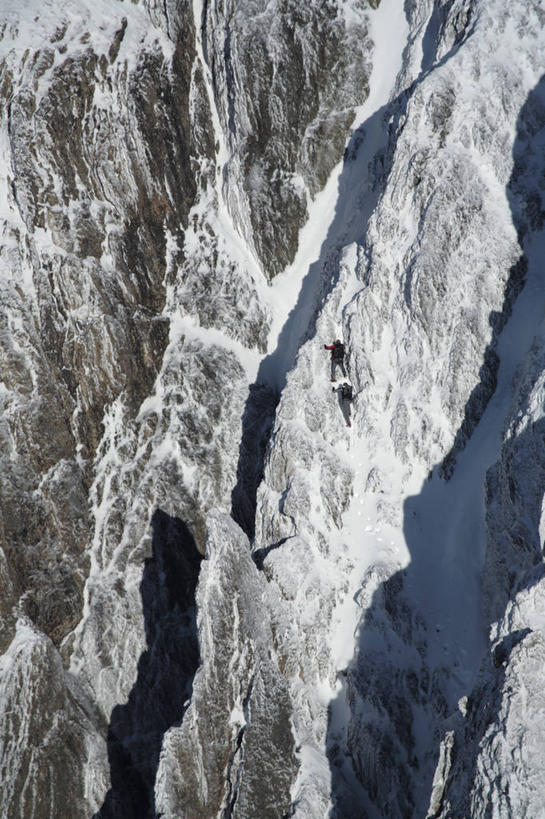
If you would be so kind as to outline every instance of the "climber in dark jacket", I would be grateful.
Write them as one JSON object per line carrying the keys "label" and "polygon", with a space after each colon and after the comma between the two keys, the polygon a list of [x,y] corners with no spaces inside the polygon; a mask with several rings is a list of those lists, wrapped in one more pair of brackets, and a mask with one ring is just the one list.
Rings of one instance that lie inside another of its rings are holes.
{"label": "climber in dark jacket", "polygon": [[351,385],[345,382],[336,388],[332,388],[332,391],[338,393],[344,418],[348,427],[351,427],[351,403],[354,399],[353,396],[353,389]]}
{"label": "climber in dark jacket", "polygon": [[336,382],[336,369],[339,365],[345,378],[347,375],[344,364],[344,359],[345,351],[344,344],[338,339],[331,345],[324,345],[324,349],[331,351],[331,381]]}

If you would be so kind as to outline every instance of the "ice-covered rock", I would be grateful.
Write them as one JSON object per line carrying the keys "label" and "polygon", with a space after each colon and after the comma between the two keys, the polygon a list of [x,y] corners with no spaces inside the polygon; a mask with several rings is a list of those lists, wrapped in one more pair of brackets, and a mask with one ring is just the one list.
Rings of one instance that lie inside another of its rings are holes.
{"label": "ice-covered rock", "polygon": [[254,0],[242,3],[226,3],[216,1],[207,3],[203,24],[203,49],[212,73],[214,92],[229,158],[224,168],[226,196],[236,226],[261,261],[267,275],[272,277],[293,260],[298,246],[298,233],[307,215],[307,201],[323,187],[344,149],[348,129],[352,124],[355,110],[367,97],[371,43],[368,30],[367,11],[377,2],[319,3],[311,0],[303,5],[295,0]]}
{"label": "ice-covered rock", "polygon": [[[293,258],[307,209],[342,153],[355,107],[366,98],[371,46],[365,2],[352,6],[238,3],[110,2],[0,4],[0,130],[3,148],[0,269],[1,451],[0,647],[10,654],[21,617],[48,651],[51,678],[59,679],[59,711],[39,706],[48,683],[28,695],[28,748],[52,727],[62,717],[68,726],[59,741],[72,748],[73,762],[64,767],[60,754],[50,753],[51,779],[29,779],[24,814],[39,816],[42,784],[55,811],[71,792],[74,815],[151,809],[161,735],[184,713],[177,696],[168,717],[157,713],[148,763],[140,757],[154,711],[144,691],[155,668],[144,657],[163,657],[158,624],[150,637],[149,612],[143,592],[161,540],[153,521],[165,514],[165,542],[185,543],[184,525],[199,549],[204,550],[206,513],[215,507],[240,506],[249,525],[260,468],[251,455],[262,451],[261,432],[245,429],[244,458],[238,458],[249,386],[268,347],[271,324],[284,314],[265,284]],[[14,686],[21,675],[32,676],[33,652],[15,652],[10,675],[1,667],[7,701],[22,705]],[[10,747],[8,801],[20,806],[17,783],[26,781],[30,756]],[[70,698],[92,705],[83,743],[70,742]],[[155,617],[174,642],[189,639],[175,615],[181,604],[175,599]],[[288,808],[292,763],[283,774],[272,770],[268,793],[279,783]],[[124,808],[123,773],[143,797]],[[247,807],[257,786],[243,784],[236,802]],[[276,402],[275,387],[265,387],[267,413]],[[255,750],[260,735],[249,728],[245,744]],[[254,679],[261,701],[270,677]],[[281,768],[286,738],[272,754]],[[165,651],[165,668],[177,668],[178,659]],[[134,718],[134,703],[149,714],[142,722]],[[171,600],[159,576],[156,593]],[[194,670],[189,662],[182,675],[189,685]],[[284,733],[289,722],[289,702],[286,698]]]}
{"label": "ice-covered rock", "polygon": [[[11,819],[25,815],[70,816],[84,816],[97,797],[97,791],[107,783],[107,768],[101,759],[104,748],[97,747],[95,736],[99,720],[94,708],[74,683],[68,679],[59,654],[52,642],[22,617],[17,623],[14,638],[0,660],[0,753],[3,768],[0,807],[2,815]],[[92,771],[95,779],[95,792],[85,792],[80,770],[82,762]]]}
{"label": "ice-covered rock", "polygon": [[[98,817],[211,816],[536,816],[543,801],[540,671],[543,660],[543,257],[544,30],[541,4],[485,0],[294,2],[290,0],[150,0],[30,2],[18,9],[0,1],[1,236],[0,249],[0,742],[2,815]],[[356,395],[349,414],[329,380],[328,344],[338,336],[347,343],[346,369]]]}
{"label": "ice-covered rock", "polygon": [[436,791],[430,805],[429,816],[442,817],[455,815],[532,816],[541,814],[543,797],[543,717],[545,705],[540,684],[541,671],[544,659],[543,610],[543,572],[541,567],[533,573],[529,587],[520,593],[508,607],[506,616],[499,625],[497,636],[488,661],[484,663],[478,682],[471,694],[463,714],[443,741],[441,756],[448,760],[440,775],[436,774]]}
{"label": "ice-covered rock", "polygon": [[172,728],[165,737],[158,776],[158,811],[169,816],[252,816],[272,817],[289,814],[290,790],[297,768],[291,724],[291,703],[281,657],[274,651],[277,643],[275,616],[266,582],[251,559],[248,540],[234,521],[224,513],[212,512],[208,519],[207,553],[200,576],[197,596],[201,665],[194,679],[191,701],[181,727]]}
{"label": "ice-covered rock", "polygon": [[[535,188],[541,173],[541,31],[534,8],[457,3],[409,6],[409,37],[392,101],[362,125],[341,177],[338,210],[346,219],[335,221],[326,240],[330,259],[337,248],[338,273],[280,401],[258,505],[257,530],[266,574],[290,600],[293,620],[330,640],[323,678],[335,693],[329,708],[315,714],[314,729],[326,719],[335,816],[422,815],[439,810],[442,781],[448,778],[450,793],[470,787],[450,758],[459,699],[468,696],[490,663],[485,634],[534,565],[541,563],[541,402],[539,398],[542,312],[535,300],[543,285],[539,268],[541,195]],[[354,442],[341,430],[339,407],[327,398],[322,343],[342,334],[350,347],[348,372],[357,389]],[[304,588],[324,558],[328,569],[319,618],[314,618]],[[335,509],[342,511],[343,499],[336,497],[336,475],[348,466],[339,537],[323,495],[331,495]],[[367,142],[374,153],[370,180],[358,159]],[[312,669],[317,657],[301,643],[299,663]],[[291,554],[304,551],[304,583],[293,580],[302,571]],[[295,701],[297,710],[314,692],[311,683]],[[352,594],[362,614],[347,604]],[[304,763],[297,783],[304,789]],[[381,566],[378,580],[369,565]]]}

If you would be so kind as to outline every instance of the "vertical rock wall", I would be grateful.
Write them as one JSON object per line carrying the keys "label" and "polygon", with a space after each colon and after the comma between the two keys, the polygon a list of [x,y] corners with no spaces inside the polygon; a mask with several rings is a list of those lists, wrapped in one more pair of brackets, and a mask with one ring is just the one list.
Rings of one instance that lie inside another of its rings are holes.
{"label": "vertical rock wall", "polygon": [[[189,685],[199,661],[191,609],[169,590],[168,575],[179,553],[205,550],[206,515],[211,506],[228,510],[236,481],[241,424],[248,388],[267,345],[271,317],[262,295],[264,283],[293,258],[307,206],[341,155],[354,107],[365,99],[369,59],[365,3],[349,14],[332,4],[287,5],[170,2],[29,3],[21,10],[1,9],[0,128],[3,148],[0,344],[1,378],[0,561],[1,673],[0,752],[9,782],[0,799],[3,816],[40,816],[46,792],[50,815],[153,815],[158,754],[164,731],[183,716],[184,702],[173,716],[168,690],[177,674]],[[208,776],[216,804],[250,816],[255,798],[265,807],[279,787],[286,806],[295,769],[286,686],[274,658],[265,663],[269,635],[251,631],[257,592],[248,599],[240,639],[260,644],[264,662],[232,668],[234,687],[249,685],[261,710],[262,729],[248,727],[242,752],[226,703],[220,702],[210,732],[223,738]],[[163,680],[148,759],[141,759],[150,718],[133,716],[151,700],[143,688],[154,675]],[[170,784],[171,771],[159,791],[178,816],[187,797]],[[199,626],[204,632],[216,622],[203,589]],[[162,625],[173,640],[194,647],[179,655],[160,639]],[[267,726],[275,731],[268,762],[259,743]],[[173,758],[182,757],[190,735],[185,729],[178,748],[168,739]],[[204,652],[203,676],[225,673]],[[247,763],[256,754],[269,767],[267,778]],[[269,714],[265,700],[272,684],[279,699]],[[155,610],[148,599],[151,575],[160,604]],[[249,583],[260,584],[254,564],[246,560]],[[191,805],[200,800],[195,784]]]}

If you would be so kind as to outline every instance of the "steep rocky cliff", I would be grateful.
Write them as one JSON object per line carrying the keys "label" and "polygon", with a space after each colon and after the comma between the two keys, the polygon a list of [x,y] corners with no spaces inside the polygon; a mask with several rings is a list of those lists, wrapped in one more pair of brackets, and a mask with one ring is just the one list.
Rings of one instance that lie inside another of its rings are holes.
{"label": "steep rocky cliff", "polygon": [[[1,814],[16,817],[538,816],[543,800],[542,662],[543,646],[543,273],[545,91],[542,86],[545,12],[538,0],[523,4],[478,0],[324,0],[146,0],[29,2],[19,10],[0,2],[0,136],[3,146],[0,263],[0,704]],[[346,428],[323,345],[340,336],[347,342],[347,374],[354,386],[353,427]]]}
{"label": "steep rocky cliff", "polygon": [[[2,815],[40,815],[47,793],[48,815],[88,815],[96,810],[123,815],[153,813],[153,788],[163,732],[183,716],[186,688],[200,660],[192,608],[197,576],[178,597],[160,565],[180,576],[177,554],[182,550],[191,564],[205,548],[205,516],[210,507],[231,508],[247,392],[267,343],[272,311],[263,287],[293,257],[308,205],[342,152],[356,105],[365,99],[371,55],[365,4],[343,11],[330,4],[243,3],[48,3],[1,6],[2,135],[5,160],[2,177],[2,466],[1,473],[2,757],[10,786],[2,790]],[[175,644],[190,640],[193,650],[173,649],[165,635]],[[220,792],[230,778],[218,770],[216,786]],[[146,759],[144,734],[153,736]],[[153,678],[165,681],[154,692]]]}

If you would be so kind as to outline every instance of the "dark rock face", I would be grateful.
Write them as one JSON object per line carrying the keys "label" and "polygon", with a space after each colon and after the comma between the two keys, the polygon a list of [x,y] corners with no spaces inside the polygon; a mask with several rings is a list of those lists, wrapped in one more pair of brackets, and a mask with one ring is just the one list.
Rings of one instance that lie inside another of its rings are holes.
{"label": "dark rock face", "polygon": [[368,3],[354,2],[349,22],[336,2],[300,4],[294,0],[255,0],[240,5],[213,0],[206,5],[204,24],[206,49],[213,76],[215,96],[231,156],[225,170],[228,199],[239,199],[232,209],[239,228],[258,256],[268,277],[272,278],[293,260],[298,244],[298,232],[307,214],[307,195],[314,196],[322,187],[342,153],[355,108],[365,100],[370,66],[367,55],[371,46],[365,13]]}
{"label": "dark rock face", "polygon": [[[349,20],[335,3],[239,3],[144,0],[95,8],[92,2],[67,0],[62,9],[26,6],[0,22],[0,128],[6,150],[0,254],[0,651],[7,659],[1,671],[0,755],[10,784],[0,798],[2,815],[38,816],[47,793],[49,815],[88,816],[121,799],[127,747],[137,750],[126,765],[143,787],[145,810],[153,815],[155,779],[163,735],[182,718],[198,650],[193,632],[184,643],[165,608],[151,642],[141,593],[155,558],[150,522],[158,510],[183,523],[201,555],[205,551],[207,513],[212,506],[229,508],[234,487],[250,531],[258,472],[249,454],[249,479],[237,474],[242,419],[254,358],[266,352],[271,315],[260,295],[263,285],[293,259],[309,196],[314,196],[340,158],[355,107],[366,99],[369,68],[366,3],[355,3]],[[249,556],[241,570],[255,591],[245,600],[240,640],[260,642],[260,667],[242,662],[238,671],[248,725],[232,728],[223,691],[207,730],[217,743],[209,772],[217,803],[233,815],[271,815],[271,793],[286,812],[296,771],[287,687],[276,664],[266,656],[271,634],[254,634],[253,618],[260,605],[257,571]],[[153,683],[167,669],[172,709],[152,711]],[[172,798],[173,816],[198,799],[198,772],[190,773],[191,795],[183,789]],[[192,670],[178,690],[174,677],[189,655]],[[208,671],[222,683],[229,672],[228,659]],[[150,760],[141,757],[149,727],[152,735]],[[236,586],[235,558],[231,555],[226,578]],[[160,597],[172,580],[157,580]],[[149,660],[168,657],[160,671]],[[168,560],[161,572],[176,577]],[[15,725],[11,712],[25,714]]]}
{"label": "dark rock face", "polygon": [[[192,25],[189,17],[181,29],[169,72],[158,44],[138,56],[131,72],[117,57],[128,21],[120,16],[109,53],[97,53],[90,44],[70,55],[70,42],[55,34],[53,46],[34,51],[15,80],[13,61],[6,57],[3,68],[6,106],[3,111],[11,146],[12,194],[23,223],[11,233],[20,250],[14,253],[16,264],[33,288],[14,286],[5,303],[21,317],[18,346],[21,364],[15,369],[6,365],[6,384],[18,409],[8,414],[9,438],[18,456],[2,469],[3,505],[13,513],[4,517],[4,541],[16,596],[24,595],[25,610],[57,643],[73,628],[81,613],[83,583],[89,563],[85,551],[89,530],[86,496],[91,478],[89,467],[102,434],[103,408],[122,393],[134,413],[149,391],[157,374],[168,337],[168,320],[163,319],[166,231],[182,229],[197,188],[190,168],[192,149],[188,116],[192,59]],[[2,357],[8,365],[14,338],[4,333]],[[110,95],[110,108],[93,103],[99,94]],[[23,489],[14,495],[14,483]]]}
{"label": "dark rock face", "polygon": [[81,771],[82,760],[93,759],[92,738],[100,723],[100,717],[80,689],[71,681],[68,686],[61,659],[51,640],[36,630],[28,620],[20,619],[8,653],[9,662],[3,667],[0,687],[2,698],[0,741],[3,765],[2,810],[7,819],[17,819],[22,816],[66,816],[72,819],[89,815]]}

